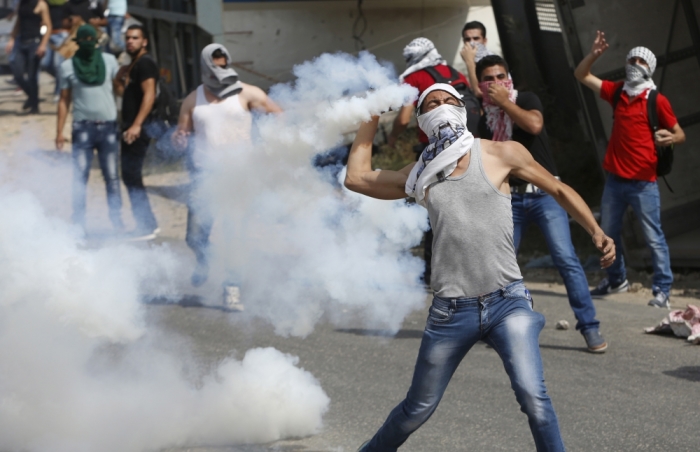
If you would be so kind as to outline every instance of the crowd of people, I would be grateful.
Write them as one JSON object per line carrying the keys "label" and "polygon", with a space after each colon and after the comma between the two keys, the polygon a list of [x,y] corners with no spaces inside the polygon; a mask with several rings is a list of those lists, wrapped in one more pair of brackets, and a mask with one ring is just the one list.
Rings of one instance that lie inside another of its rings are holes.
{"label": "crowd of people", "polygon": [[[669,252],[660,223],[660,200],[657,182],[658,149],[683,143],[686,139],[667,98],[657,91],[652,79],[657,59],[649,49],[635,46],[627,56],[625,81],[603,81],[591,74],[590,68],[609,46],[599,31],[588,55],[578,65],[574,77],[613,106],[614,124],[603,166],[608,174],[601,203],[600,226],[581,197],[560,179],[547,134],[542,103],[536,93],[517,90],[507,60],[488,50],[487,29],[481,22],[469,22],[463,27],[461,55],[469,72],[465,75],[448,65],[430,39],[416,38],[404,48],[406,68],[398,80],[419,90],[416,103],[404,106],[396,115],[387,143],[392,147],[416,115],[418,126],[417,161],[398,171],[374,171],[370,162],[379,117],[361,125],[349,154],[345,184],[348,189],[379,199],[412,198],[427,209],[431,229],[426,236],[424,282],[433,289],[434,295],[408,396],[389,415],[381,429],[359,451],[394,451],[433,414],[458,364],[477,341],[484,341],[495,349],[503,361],[522,411],[527,415],[538,452],[565,450],[556,415],[545,387],[538,338],[544,322],[522,280],[516,257],[525,229],[534,223],[543,233],[553,261],[562,276],[579,331],[590,353],[603,353],[609,347],[601,332],[592,298],[628,290],[624,260],[620,251],[622,216],[629,205],[635,210],[652,255],[654,273],[652,307],[669,308],[672,281]],[[147,128],[155,102],[160,69],[147,52],[148,36],[142,25],[129,25],[123,42],[120,35],[126,13],[124,0],[108,0],[109,15],[99,3],[87,0],[20,0],[11,47],[15,80],[27,94],[27,110],[38,113],[37,72],[41,58],[55,77],[58,100],[56,148],[65,146],[64,127],[72,104],[72,152],[74,165],[73,222],[85,227],[86,183],[95,150],[105,180],[110,219],[117,233],[122,233],[119,167],[131,201],[137,228],[126,236],[132,239],[151,239],[160,231],[143,184],[142,169],[151,138]],[[224,46],[212,43],[201,52],[202,84],[185,98],[170,143],[185,154],[192,183],[185,240],[197,259],[190,283],[199,287],[209,278],[210,236],[216,213],[196,201],[198,187],[209,175],[203,161],[211,154],[250,146],[253,109],[265,115],[282,111],[260,88],[242,82],[231,67],[232,57]],[[572,242],[568,218],[569,214],[591,235],[608,276],[591,291]],[[228,275],[223,283],[223,303],[231,310],[243,310],[237,275]],[[121,67],[114,56],[126,50],[130,63]],[[124,98],[119,119],[114,96]]]}

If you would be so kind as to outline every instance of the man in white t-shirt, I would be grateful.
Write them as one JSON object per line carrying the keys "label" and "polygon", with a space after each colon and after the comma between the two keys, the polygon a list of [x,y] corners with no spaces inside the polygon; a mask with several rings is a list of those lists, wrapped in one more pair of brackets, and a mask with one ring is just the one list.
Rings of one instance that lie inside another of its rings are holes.
{"label": "man in white t-shirt", "polygon": [[[258,87],[240,82],[237,74],[230,66],[231,56],[222,44],[210,44],[203,49],[201,56],[202,84],[185,98],[181,107],[177,130],[173,135],[173,145],[180,150],[188,148],[188,137],[194,133],[195,139],[188,160],[190,175],[193,184],[192,195],[188,204],[188,216],[186,242],[194,252],[197,260],[197,266],[190,280],[194,286],[200,286],[207,280],[209,271],[209,240],[214,218],[210,208],[205,201],[197,198],[197,188],[220,152],[230,152],[250,146],[252,122],[251,110],[267,113],[278,113],[282,110]],[[224,282],[224,305],[231,310],[244,310],[240,301],[239,280]]]}

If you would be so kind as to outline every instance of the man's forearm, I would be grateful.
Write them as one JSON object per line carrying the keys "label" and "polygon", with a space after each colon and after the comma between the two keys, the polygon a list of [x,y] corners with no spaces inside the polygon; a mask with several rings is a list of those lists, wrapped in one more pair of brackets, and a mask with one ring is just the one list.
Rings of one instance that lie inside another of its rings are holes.
{"label": "man's forearm", "polygon": [[560,183],[557,193],[552,194],[555,199],[574,219],[578,223],[592,236],[597,233],[603,232],[595,219],[590,209],[583,199],[572,188],[565,184]]}
{"label": "man's forearm", "polygon": [[365,122],[361,124],[354,141],[349,154],[347,168],[347,173],[348,177],[353,177],[362,173],[372,171],[371,159],[371,155],[372,144],[378,128],[379,116],[373,116],[369,122]]}
{"label": "man's forearm", "polygon": [[148,92],[145,93],[138,113],[132,125],[142,126],[144,122],[150,113],[154,105],[155,99],[155,93]]}
{"label": "man's forearm", "polygon": [[527,132],[534,135],[538,135],[541,131],[543,127],[543,121],[541,115],[533,111],[525,110],[521,108],[514,103],[508,100],[501,107],[505,112],[514,122],[514,123]]}
{"label": "man's forearm", "polygon": [[468,73],[468,77],[472,90],[477,98],[483,98],[483,94],[479,87],[479,82],[476,75],[476,63],[472,60],[468,60],[470,61],[465,61],[467,68]]}
{"label": "man's forearm", "polygon": [[61,99],[58,104],[57,113],[57,136],[62,135],[65,125],[68,110],[68,106],[65,100]]}
{"label": "man's forearm", "polygon": [[591,74],[591,70],[592,66],[598,57],[592,53],[589,53],[583,58],[575,70],[574,74],[577,80],[582,81],[587,75]]}

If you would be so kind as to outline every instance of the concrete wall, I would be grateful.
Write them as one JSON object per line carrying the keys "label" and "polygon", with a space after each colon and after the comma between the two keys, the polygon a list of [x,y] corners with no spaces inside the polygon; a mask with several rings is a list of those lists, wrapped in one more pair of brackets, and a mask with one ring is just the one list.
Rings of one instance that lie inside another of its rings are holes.
{"label": "concrete wall", "polygon": [[[353,26],[358,16],[356,1],[326,1],[321,2],[223,3],[223,33],[213,38],[226,45],[236,62],[241,66],[255,72],[240,71],[242,80],[265,88],[273,84],[272,80],[285,81],[292,79],[291,70],[293,66],[327,52],[343,51],[353,53],[362,47],[353,37]],[[489,5],[483,1],[437,1],[433,2],[380,0],[370,0],[363,3],[367,27],[362,37],[365,48],[384,60],[391,61],[399,74],[405,66],[402,56],[402,49],[412,39],[423,35],[433,41],[441,54],[449,61],[454,59],[461,44],[460,33],[468,15],[470,4]]]}
{"label": "concrete wall", "polygon": [[[586,0],[584,6],[572,10],[584,54],[588,53],[597,29],[604,31],[611,48],[593,65],[592,73],[600,75],[624,67],[626,55],[631,48],[641,45],[650,48],[658,57],[665,54],[672,20],[674,0]],[[662,181],[659,185],[662,197],[662,210],[668,210],[700,200],[700,186],[697,182],[700,171],[700,123],[684,128],[687,138],[686,144],[677,147],[673,172],[667,177],[676,194],[670,193]],[[669,64],[662,92],[669,98],[677,118],[700,111],[700,86],[697,82],[700,78],[700,66],[696,57]],[[692,43],[683,9],[680,8],[678,20],[673,30],[671,51],[689,47]],[[598,109],[606,131],[609,137],[612,124],[612,109],[607,102],[598,99]],[[658,67],[654,75],[655,84],[659,84],[663,67]],[[700,0],[693,0],[696,13],[700,13]]]}

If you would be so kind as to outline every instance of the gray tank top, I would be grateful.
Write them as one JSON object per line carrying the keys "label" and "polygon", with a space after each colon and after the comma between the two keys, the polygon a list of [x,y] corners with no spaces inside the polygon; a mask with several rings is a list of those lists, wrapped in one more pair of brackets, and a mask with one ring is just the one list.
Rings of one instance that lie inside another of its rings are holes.
{"label": "gray tank top", "polygon": [[428,192],[427,206],[434,235],[433,246],[431,284],[436,296],[448,298],[471,297],[492,292],[522,278],[516,257],[513,240],[513,222],[510,196],[504,195],[488,179],[482,166],[480,140],[476,139],[472,145],[469,167],[463,175],[448,178],[433,185]]}

